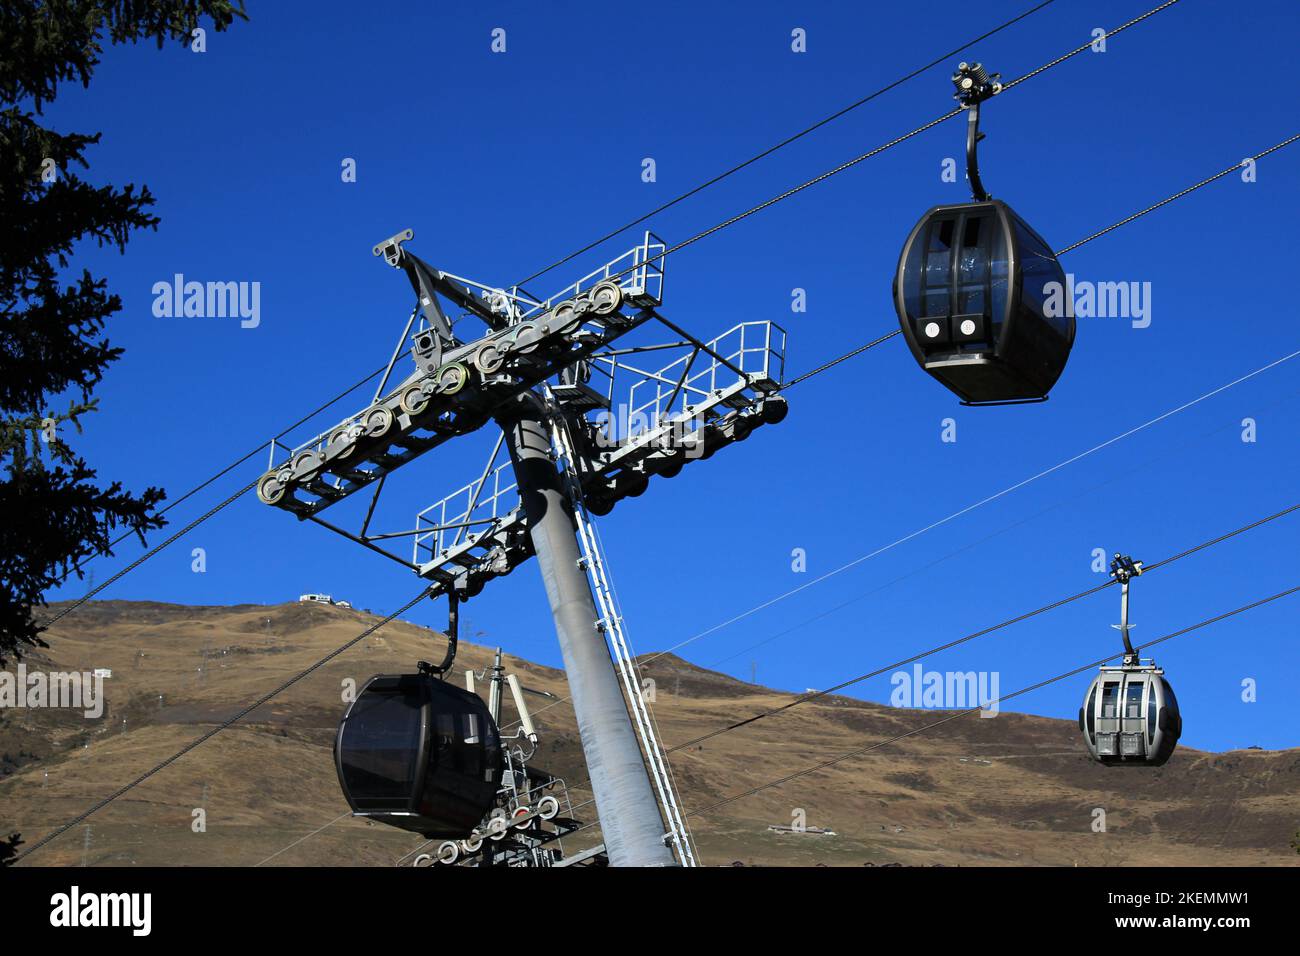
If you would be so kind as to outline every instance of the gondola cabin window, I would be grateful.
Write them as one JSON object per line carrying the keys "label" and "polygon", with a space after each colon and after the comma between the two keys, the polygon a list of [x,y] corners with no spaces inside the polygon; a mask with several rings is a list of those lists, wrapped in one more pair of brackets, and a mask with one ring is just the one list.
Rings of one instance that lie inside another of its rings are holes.
{"label": "gondola cabin window", "polygon": [[342,757],[351,788],[359,794],[359,803],[365,806],[383,805],[408,793],[414,784],[420,739],[422,700],[417,692],[409,690],[403,693],[359,699],[352,712],[354,723]]}
{"label": "gondola cabin window", "polygon": [[1114,682],[1107,682],[1103,685],[1102,692],[1102,710],[1101,715],[1103,719],[1113,719],[1117,717],[1118,683]]}
{"label": "gondola cabin window", "polygon": [[1142,715],[1142,698],[1145,685],[1145,681],[1139,679],[1130,681],[1127,687],[1127,697],[1126,718],[1133,719],[1140,719]]}

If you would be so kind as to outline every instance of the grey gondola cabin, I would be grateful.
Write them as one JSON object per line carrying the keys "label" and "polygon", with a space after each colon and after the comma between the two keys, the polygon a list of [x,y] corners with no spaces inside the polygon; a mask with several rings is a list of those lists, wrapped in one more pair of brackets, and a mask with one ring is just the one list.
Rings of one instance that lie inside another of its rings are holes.
{"label": "grey gondola cabin", "polygon": [[1043,401],[1064,370],[1075,336],[1075,321],[1064,274],[1049,245],[1003,201],[987,201],[933,207],[914,227],[903,248],[893,287],[895,306],[907,344],[920,366],[969,405]]}
{"label": "grey gondola cabin", "polygon": [[1173,754],[1183,728],[1177,700],[1163,670],[1148,662],[1102,667],[1088,689],[1079,716],[1079,727],[1091,757],[1103,765],[1160,766]]}

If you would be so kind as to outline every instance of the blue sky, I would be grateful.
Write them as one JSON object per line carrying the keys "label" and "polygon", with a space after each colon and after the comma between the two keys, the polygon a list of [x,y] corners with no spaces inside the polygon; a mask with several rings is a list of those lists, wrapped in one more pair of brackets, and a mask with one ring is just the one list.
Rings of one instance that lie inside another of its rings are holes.
{"label": "blue sky", "polygon": [[[411,226],[415,253],[451,272],[504,286],[1032,5],[1029,1],[925,4],[657,4],[653,15],[621,4],[456,3],[401,10],[387,5],[250,3],[251,22],[209,37],[205,54],[145,45],[109,50],[88,91],[68,86],[47,114],[58,129],[105,132],[90,154],[92,182],[147,183],[157,196],[160,230],[135,236],[124,256],[87,247],[79,263],[106,276],[125,304],[109,331],[126,353],[98,391],[103,409],[76,444],[106,477],[180,494],[387,359],[412,302],[408,285],[369,253],[374,242]],[[1151,326],[1137,330],[1125,319],[1082,319],[1070,366],[1046,405],[970,410],[918,369],[898,339],[790,391],[790,418],[621,506],[600,524],[637,652],[661,651],[1297,350],[1300,344],[1285,288],[1300,196],[1300,145],[1261,161],[1254,184],[1234,175],[1062,259],[1081,280],[1151,282]],[[1300,434],[1300,359],[1293,359],[679,650],[693,662],[790,690],[825,686],[1099,583],[1091,552],[1125,550],[1150,563],[1293,503]],[[1264,0],[1240,18],[1205,0],[1187,0],[986,106],[983,181],[1059,248],[1296,132],[1290,64],[1299,15],[1286,0]],[[953,120],[671,257],[663,313],[706,339],[745,319],[773,319],[789,331],[787,370],[794,375],[897,326],[889,288],[903,238],[930,205],[966,199],[965,184],[940,181],[942,160],[962,157],[964,128]],[[321,590],[383,612],[404,604],[420,583],[393,563],[247,497],[101,595],[204,604],[281,601]],[[1166,644],[1157,653],[1184,704],[1187,745],[1210,748],[1299,745],[1297,599],[1292,598]],[[949,62],[654,219],[655,232],[674,243],[950,110]],[[1141,579],[1133,601],[1140,642],[1299,583],[1294,516]],[[997,671],[1007,692],[1115,650],[1118,595],[1110,591],[929,660],[929,669]],[[1011,79],[1145,10],[1145,3],[1062,0],[964,54]],[[528,564],[467,605],[469,629],[523,657],[558,665],[559,652],[537,572]],[[192,279],[261,282],[261,321],[154,317],[152,287],[179,272]],[[415,511],[476,477],[487,433],[398,472],[388,528],[408,527]],[[1087,682],[1082,676],[1017,700],[1014,709],[1072,719]],[[636,230],[531,284],[549,293],[634,244]],[[257,475],[259,460],[173,511],[174,529]],[[91,566],[99,582],[139,553],[127,545]],[[355,409],[347,401],[295,437],[303,439]],[[884,676],[855,689],[870,700],[890,696]],[[438,626],[445,612],[438,603],[410,616]],[[807,289],[807,313],[791,313],[793,288]],[[191,572],[192,547],[206,549],[207,573]],[[807,30],[807,53],[790,51],[793,28]],[[791,571],[792,549],[806,549],[808,572]],[[1257,420],[1258,441],[1242,442],[1242,419]],[[357,182],[341,182],[343,159],[357,160]],[[1240,700],[1246,678],[1258,681],[1258,702]],[[655,158],[657,182],[641,181],[643,158]],[[495,27],[506,30],[506,53],[489,49]],[[947,417],[957,421],[957,442],[940,441]],[[76,581],[54,597],[80,596],[88,585]]]}

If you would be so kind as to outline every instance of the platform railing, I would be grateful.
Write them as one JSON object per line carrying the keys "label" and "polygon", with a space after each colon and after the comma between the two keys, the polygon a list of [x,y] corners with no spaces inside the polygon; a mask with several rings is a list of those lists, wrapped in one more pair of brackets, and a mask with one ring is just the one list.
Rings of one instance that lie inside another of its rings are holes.
{"label": "platform railing", "polygon": [[[523,319],[533,318],[547,311],[560,302],[573,298],[589,290],[600,282],[618,276],[618,284],[632,298],[647,297],[654,306],[662,303],[665,266],[666,243],[652,232],[647,231],[641,243],[550,296],[531,310],[524,312]],[[519,289],[511,289],[511,295],[519,296]]]}
{"label": "platform railing", "polygon": [[512,464],[507,462],[417,513],[413,561],[418,565],[435,559],[445,551],[483,532],[496,520],[506,515],[519,504]]}
{"label": "platform railing", "polygon": [[622,394],[628,396],[624,408],[628,423],[644,421],[650,429],[671,417],[689,414],[689,407],[697,405],[722,389],[740,382],[779,384],[784,372],[785,329],[770,321],[752,321],[739,324],[704,344],[706,349],[683,344],[684,353],[672,362],[658,369],[647,369],[633,363],[634,355],[596,356],[592,372],[604,382],[607,396],[612,402],[617,382],[634,379]]}

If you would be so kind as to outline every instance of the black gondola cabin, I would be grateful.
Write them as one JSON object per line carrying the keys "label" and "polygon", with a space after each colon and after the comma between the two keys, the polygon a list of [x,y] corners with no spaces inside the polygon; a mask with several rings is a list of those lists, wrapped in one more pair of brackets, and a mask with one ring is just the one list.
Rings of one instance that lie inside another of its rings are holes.
{"label": "black gondola cabin", "polygon": [[893,288],[895,305],[908,345],[919,364],[969,405],[1044,400],[1064,370],[1075,336],[1075,321],[1065,277],[1049,245],[1003,201],[987,201],[934,207],[915,225],[903,248]]}
{"label": "black gondola cabin", "polygon": [[1107,765],[1156,766],[1164,764],[1174,752],[1183,727],[1177,700],[1163,670],[1150,663],[1103,667],[1090,685],[1079,713],[1079,726],[1089,752],[1094,760]]}
{"label": "black gondola cabin", "polygon": [[335,744],[335,760],[342,791],[355,814],[433,838],[466,838],[494,806],[503,770],[503,757],[498,729],[481,697],[424,673],[374,676],[366,683],[340,722]]}

